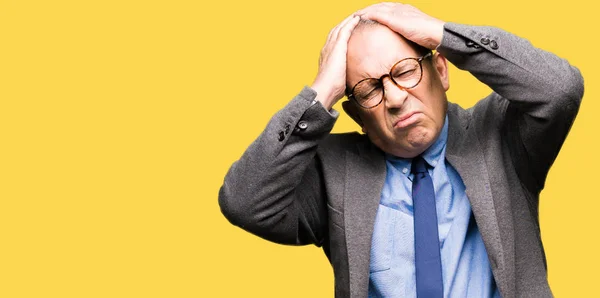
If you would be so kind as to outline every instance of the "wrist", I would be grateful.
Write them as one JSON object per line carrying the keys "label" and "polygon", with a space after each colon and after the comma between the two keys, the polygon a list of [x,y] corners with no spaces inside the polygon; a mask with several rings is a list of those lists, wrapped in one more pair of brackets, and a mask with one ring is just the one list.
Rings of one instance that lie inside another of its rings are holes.
{"label": "wrist", "polygon": [[327,110],[331,110],[331,109],[335,103],[335,98],[331,91],[317,83],[316,83],[311,86],[311,87],[317,94],[315,98],[315,100],[320,102]]}
{"label": "wrist", "polygon": [[435,27],[435,29],[432,35],[430,47],[429,48],[433,50],[438,48],[441,43],[443,39],[443,37],[445,22],[440,20],[438,24]]}

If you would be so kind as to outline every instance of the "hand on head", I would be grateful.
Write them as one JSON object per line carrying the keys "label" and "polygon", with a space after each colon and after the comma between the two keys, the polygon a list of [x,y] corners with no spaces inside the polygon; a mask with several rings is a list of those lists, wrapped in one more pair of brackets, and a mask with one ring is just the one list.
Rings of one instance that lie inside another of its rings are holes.
{"label": "hand on head", "polygon": [[321,52],[319,63],[319,70],[312,87],[317,93],[317,100],[321,102],[325,108],[330,109],[340,99],[344,96],[346,81],[345,75],[346,71],[346,58],[348,42],[352,31],[358,23],[360,18],[352,14],[330,31],[326,42]]}
{"label": "hand on head", "polygon": [[386,2],[372,5],[355,13],[363,19],[373,20],[386,26],[398,33],[407,39],[415,43],[431,50],[435,49],[441,42],[443,34],[443,27],[445,22],[430,16],[422,12],[413,6],[399,3],[392,3]]}
{"label": "hand on head", "polygon": [[435,49],[441,42],[443,31],[444,22],[425,14],[413,6],[399,3],[386,3],[373,4],[356,12],[345,19],[330,31],[326,42],[321,52],[319,63],[319,71],[311,87],[317,92],[317,99],[328,111],[340,99],[345,95],[346,81],[346,70],[348,43],[353,30],[359,23],[360,19],[367,20],[372,20],[388,27],[411,41],[428,49]]}

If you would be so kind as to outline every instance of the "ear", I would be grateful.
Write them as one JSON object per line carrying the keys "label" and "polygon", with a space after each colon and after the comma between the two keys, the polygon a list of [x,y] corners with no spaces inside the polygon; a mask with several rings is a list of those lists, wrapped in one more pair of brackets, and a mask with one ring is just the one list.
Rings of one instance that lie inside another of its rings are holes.
{"label": "ear", "polygon": [[363,123],[358,112],[358,107],[353,102],[347,101],[343,101],[342,104],[343,110],[360,126],[364,128]]}
{"label": "ear", "polygon": [[440,80],[445,91],[448,91],[449,87],[448,65],[447,62],[446,58],[438,52],[436,52],[432,58],[434,68],[439,76]]}

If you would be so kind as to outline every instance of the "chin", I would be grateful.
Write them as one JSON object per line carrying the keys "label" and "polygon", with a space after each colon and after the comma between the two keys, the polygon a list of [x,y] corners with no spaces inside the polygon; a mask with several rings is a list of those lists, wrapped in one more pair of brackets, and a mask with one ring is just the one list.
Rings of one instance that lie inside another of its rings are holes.
{"label": "chin", "polygon": [[434,136],[433,132],[425,127],[418,126],[413,129],[408,133],[406,137],[406,141],[409,145],[411,147],[416,151],[422,152],[426,150],[433,142],[433,138]]}

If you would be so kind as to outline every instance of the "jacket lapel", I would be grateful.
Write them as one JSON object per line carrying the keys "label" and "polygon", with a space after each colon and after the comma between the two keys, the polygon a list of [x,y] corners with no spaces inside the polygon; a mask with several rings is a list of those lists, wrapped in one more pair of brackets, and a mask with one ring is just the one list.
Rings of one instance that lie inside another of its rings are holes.
{"label": "jacket lapel", "polygon": [[[448,111],[449,126],[446,157],[450,163],[459,173],[466,187],[466,193],[471,204],[477,225],[484,242],[496,281],[507,279],[504,275],[505,259],[496,212],[490,186],[490,181],[482,147],[476,134],[476,129],[469,129],[470,114],[453,104],[449,104]],[[504,283],[497,282],[498,286]]]}
{"label": "jacket lapel", "polygon": [[386,174],[385,162],[382,153],[368,142],[358,143],[357,148],[346,150],[346,169],[344,209],[344,219],[349,269],[350,292],[352,297],[366,297],[368,291],[370,254],[371,248],[371,239],[374,227],[374,223]]}

